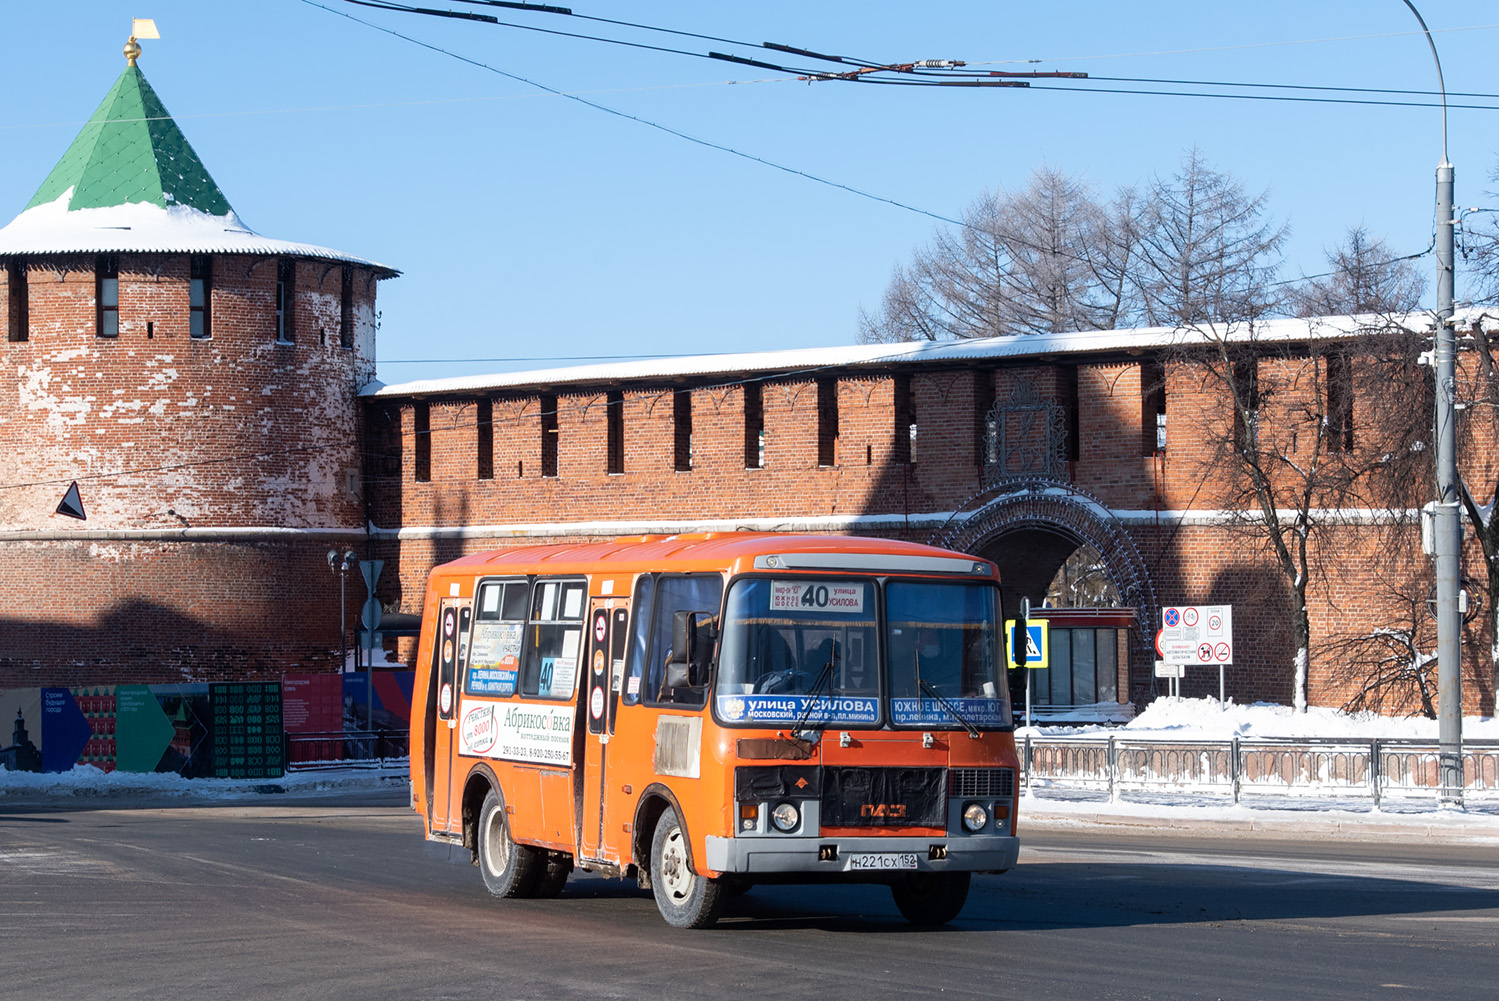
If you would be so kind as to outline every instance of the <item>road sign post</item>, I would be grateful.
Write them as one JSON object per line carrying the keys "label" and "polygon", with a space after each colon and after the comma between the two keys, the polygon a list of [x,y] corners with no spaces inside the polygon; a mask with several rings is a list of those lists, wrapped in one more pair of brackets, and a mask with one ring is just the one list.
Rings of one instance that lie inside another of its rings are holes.
{"label": "road sign post", "polygon": [[375,595],[375,589],[384,565],[384,560],[360,560],[358,565],[367,589],[367,599],[361,608],[361,624],[363,629],[361,648],[369,652],[366,663],[367,729],[373,732],[373,660],[374,638],[381,621],[383,613],[381,606]]}
{"label": "road sign post", "polygon": [[[1156,637],[1157,654],[1165,664],[1185,666],[1191,664],[1216,665],[1219,671],[1220,707],[1226,707],[1225,667],[1233,662],[1232,606],[1168,606],[1163,609],[1162,626]],[[1180,674],[1175,678],[1179,691]]]}

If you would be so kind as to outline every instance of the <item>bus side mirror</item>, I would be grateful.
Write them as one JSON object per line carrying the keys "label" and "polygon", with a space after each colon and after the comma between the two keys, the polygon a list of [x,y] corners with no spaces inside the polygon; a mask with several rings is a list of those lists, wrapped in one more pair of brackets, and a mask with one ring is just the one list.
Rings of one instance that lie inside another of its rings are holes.
{"label": "bus side mirror", "polygon": [[665,667],[665,688],[699,688],[706,685],[708,661],[711,655],[712,639],[708,626],[712,613],[680,610],[674,612],[671,651]]}

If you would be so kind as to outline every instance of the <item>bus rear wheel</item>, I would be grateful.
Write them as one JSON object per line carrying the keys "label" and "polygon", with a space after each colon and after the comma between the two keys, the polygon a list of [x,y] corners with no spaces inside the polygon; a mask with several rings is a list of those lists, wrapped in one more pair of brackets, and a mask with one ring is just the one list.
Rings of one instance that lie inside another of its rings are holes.
{"label": "bus rear wheel", "polygon": [[486,887],[493,896],[505,898],[520,898],[534,896],[544,870],[544,860],[533,848],[515,843],[509,834],[504,805],[497,791],[491,789],[483,802],[477,832],[476,855]]}
{"label": "bus rear wheel", "polygon": [[565,856],[553,855],[546,859],[543,872],[539,873],[535,896],[542,898],[553,898],[560,894],[572,871],[573,867],[571,859]]}
{"label": "bus rear wheel", "polygon": [[966,901],[971,881],[971,872],[941,872],[913,874],[902,878],[891,885],[894,901],[901,914],[912,924],[926,926],[946,924],[958,916]]}
{"label": "bus rear wheel", "polygon": [[723,901],[723,887],[716,881],[694,873],[689,857],[687,835],[674,810],[669,807],[659,819],[652,839],[651,860],[651,884],[660,913],[669,925],[679,928],[695,929],[709,927],[716,920]]}

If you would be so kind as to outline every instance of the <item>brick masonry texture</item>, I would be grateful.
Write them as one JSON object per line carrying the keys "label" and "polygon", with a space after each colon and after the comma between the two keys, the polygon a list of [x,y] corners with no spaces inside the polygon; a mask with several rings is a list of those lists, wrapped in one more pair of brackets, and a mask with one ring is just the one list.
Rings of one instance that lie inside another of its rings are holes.
{"label": "brick masonry texture", "polygon": [[[275,260],[227,256],[214,259],[213,338],[188,338],[187,257],[120,257],[120,337],[95,336],[92,260],[33,261],[27,273],[30,317],[27,339],[0,342],[0,593],[0,686],[251,678],[334,667],[338,645],[338,578],[323,561],[329,547],[387,561],[377,595],[387,610],[418,611],[428,570],[461,554],[532,541],[524,532],[478,539],[392,537],[393,530],[657,521],[671,523],[882,516],[863,532],[928,541],[942,512],[979,509],[996,494],[985,482],[984,414],[1030,393],[1061,417],[1061,455],[1051,477],[1131,516],[1118,525],[1136,551],[1159,604],[1233,604],[1237,657],[1225,680],[1234,699],[1291,701],[1290,585],[1253,529],[1177,518],[1228,505],[1235,487],[1218,448],[1232,419],[1223,390],[1193,361],[1167,355],[1036,359],[972,366],[760,374],[764,442],[746,443],[744,374],[697,380],[524,387],[484,394],[359,398],[357,388],[373,377],[375,290],[368,272],[355,272],[355,345],[339,346],[340,268],[299,261],[294,345],[275,343]],[[1310,701],[1340,706],[1358,684],[1342,670],[1335,640],[1397,621],[1406,609],[1389,587],[1393,562],[1425,572],[1416,529],[1347,523],[1313,537]],[[1010,581],[1007,602],[1045,582],[1079,538],[1067,524],[1015,523],[973,542],[974,552],[1029,569]],[[1300,418],[1316,370],[1304,359],[1265,359],[1260,378],[1281,388],[1260,411],[1261,431],[1295,456],[1308,439]],[[1479,495],[1490,496],[1496,475],[1492,418],[1469,410],[1464,416],[1463,469]],[[1477,617],[1466,635],[1465,710],[1493,712],[1487,616]],[[1164,371],[1169,442],[1158,452],[1145,402],[1150,365]],[[1149,629],[1130,636],[1130,698],[1153,692]],[[161,536],[181,528],[301,530],[300,535],[203,540]],[[79,479],[90,520],[71,524],[51,513],[70,480]],[[623,471],[609,472],[608,393],[621,398]],[[676,469],[680,436],[674,392],[691,397],[690,468]],[[544,475],[544,402],[555,397],[556,475]],[[1049,431],[1022,421],[1007,430],[1043,459]],[[365,592],[357,574],[347,578],[343,617],[351,631]],[[1217,694],[1217,671],[1191,670],[1186,694]],[[836,414],[819,405],[818,380],[833,382]],[[492,437],[480,437],[480,401],[492,412]],[[820,462],[819,444],[835,432],[830,463]],[[597,538],[605,529],[578,528],[569,539]],[[101,532],[102,538],[66,538],[68,530]],[[1470,540],[1465,563],[1482,567]],[[907,384],[910,413],[896,411]]]}
{"label": "brick masonry texture", "polygon": [[[355,268],[353,287],[354,344],[340,347],[342,267],[321,261],[298,261],[293,344],[275,343],[276,260],[225,254],[212,259],[211,338],[190,338],[187,255],[119,255],[119,336],[96,336],[94,258],[32,259],[27,267],[29,322],[24,340],[8,329],[0,351],[0,518],[3,608],[0,612],[0,686],[202,680],[276,675],[293,666],[330,667],[337,662],[338,590],[324,558],[327,547],[359,542],[363,520],[362,413],[354,394],[374,373],[374,279]],[[88,521],[77,523],[53,513],[70,481],[78,481]],[[185,542],[158,537],[191,529],[213,529],[229,541]],[[272,541],[233,529],[301,531]],[[348,590],[355,617],[363,588],[356,575]],[[71,530],[96,534],[86,542],[57,537]],[[0,317],[10,318],[8,281]]]}

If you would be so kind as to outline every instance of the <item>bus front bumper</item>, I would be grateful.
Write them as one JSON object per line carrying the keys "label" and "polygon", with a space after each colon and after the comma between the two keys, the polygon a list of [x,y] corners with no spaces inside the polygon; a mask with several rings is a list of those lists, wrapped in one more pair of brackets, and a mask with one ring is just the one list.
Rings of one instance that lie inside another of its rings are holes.
{"label": "bus front bumper", "polygon": [[990,872],[1011,869],[1018,861],[1019,839],[1011,836],[970,835],[954,837],[776,837],[766,836],[731,838],[711,836],[706,837],[706,868],[722,873],[745,874],[846,874],[853,876],[899,875],[903,872]]}

